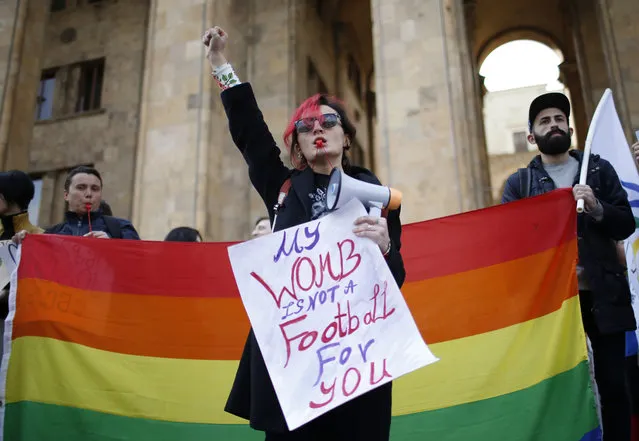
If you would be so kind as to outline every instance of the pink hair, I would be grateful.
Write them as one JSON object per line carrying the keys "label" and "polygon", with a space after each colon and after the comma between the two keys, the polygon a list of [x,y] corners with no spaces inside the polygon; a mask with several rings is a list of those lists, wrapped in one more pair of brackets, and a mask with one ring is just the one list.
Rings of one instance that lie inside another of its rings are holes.
{"label": "pink hair", "polygon": [[296,160],[292,149],[296,140],[296,133],[295,122],[305,117],[321,117],[321,113],[320,109],[322,104],[330,105],[337,104],[343,107],[345,107],[341,100],[337,99],[336,97],[319,94],[315,94],[302,102],[294,112],[283,134],[283,140],[289,154],[292,163],[295,168],[300,169],[305,168],[306,164],[296,164]]}

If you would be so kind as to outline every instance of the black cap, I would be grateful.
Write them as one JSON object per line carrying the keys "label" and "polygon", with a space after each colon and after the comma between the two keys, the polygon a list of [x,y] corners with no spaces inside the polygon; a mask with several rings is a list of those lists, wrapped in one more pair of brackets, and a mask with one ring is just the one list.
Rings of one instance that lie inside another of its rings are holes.
{"label": "black cap", "polygon": [[556,108],[560,110],[565,114],[567,119],[570,117],[570,102],[565,94],[556,92],[551,92],[539,96],[532,101],[529,110],[529,130],[532,132],[533,123],[537,115],[542,111],[549,108]]}
{"label": "black cap", "polygon": [[24,172],[17,170],[12,170],[4,172],[0,172],[0,193],[8,203],[15,203],[20,206],[21,209],[26,209],[33,198],[35,190],[34,185],[30,177]]}

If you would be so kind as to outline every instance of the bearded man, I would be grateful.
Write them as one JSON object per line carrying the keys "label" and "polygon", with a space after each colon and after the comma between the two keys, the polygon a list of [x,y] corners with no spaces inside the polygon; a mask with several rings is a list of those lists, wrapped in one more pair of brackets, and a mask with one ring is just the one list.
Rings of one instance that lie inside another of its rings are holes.
{"label": "bearded man", "polygon": [[562,93],[547,93],[536,98],[530,105],[528,142],[537,145],[540,153],[524,168],[511,175],[506,182],[502,199],[503,203],[541,194],[560,188],[572,188],[575,200],[584,199],[584,212],[578,215],[577,226],[579,262],[576,267],[583,324],[592,346],[595,378],[600,396],[604,441],[630,441],[631,414],[625,370],[625,333],[636,329],[628,282],[617,254],[616,243],[630,236],[635,231],[635,222],[627,197],[611,164],[597,155],[590,155],[586,184],[578,185],[583,152],[570,149],[573,130],[569,125],[570,105],[568,98]]}

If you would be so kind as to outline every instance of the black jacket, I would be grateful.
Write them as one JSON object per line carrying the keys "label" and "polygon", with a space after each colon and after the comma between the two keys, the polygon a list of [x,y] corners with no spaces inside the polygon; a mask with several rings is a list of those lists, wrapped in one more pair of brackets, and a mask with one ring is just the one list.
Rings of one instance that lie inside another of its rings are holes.
{"label": "black jacket", "polygon": [[[95,231],[102,231],[107,233],[110,237],[120,239],[127,239],[140,240],[139,235],[131,223],[127,220],[115,217],[102,215],[101,210],[91,211],[91,229]],[[80,215],[68,211],[65,215],[65,221],[61,223],[48,228],[45,232],[49,234],[54,234],[74,236],[83,236],[89,232],[89,219],[87,215]]]}
{"label": "black jacket", "polygon": [[[624,240],[635,231],[635,221],[625,192],[612,165],[607,161],[597,155],[590,155],[586,184],[590,186],[603,207],[603,219],[599,223],[586,213],[578,214],[577,226],[579,263],[583,266],[591,291],[580,295],[584,322],[587,333],[598,332],[606,334],[637,329],[632,307],[629,287],[624,268],[617,258],[616,241]],[[530,189],[530,196],[535,196],[554,190],[555,184],[545,170],[538,154],[528,165],[531,174]],[[508,202],[521,199],[519,176],[517,172],[508,178],[504,190],[502,202]],[[579,160],[579,171],[584,153],[573,150],[569,154]],[[579,173],[576,174],[574,184],[578,183]]]}
{"label": "black jacket", "polygon": [[[288,169],[280,160],[280,151],[270,133],[257,104],[250,84],[245,83],[225,90],[221,95],[232,137],[247,163],[251,182],[264,201],[272,223],[274,215],[274,209],[281,188],[286,179],[291,178],[291,186],[283,207],[279,210],[275,227],[276,231],[311,221],[311,202],[308,196],[314,189],[314,173],[309,167],[302,171]],[[252,427],[259,430],[278,432],[287,432],[287,427],[263,358],[251,329],[242,355],[236,376],[225,410],[230,413],[249,420]],[[387,384],[357,398],[327,413],[315,421],[328,417],[332,422],[351,419],[351,424],[358,424],[352,419],[364,416],[372,435],[358,434],[358,439],[387,439],[390,426],[391,398],[391,385]],[[400,288],[406,277],[400,250],[401,227],[398,209],[389,213],[387,218],[392,247],[387,260],[390,269]],[[347,173],[357,179],[372,183],[379,184],[377,178],[368,170],[353,166]]]}

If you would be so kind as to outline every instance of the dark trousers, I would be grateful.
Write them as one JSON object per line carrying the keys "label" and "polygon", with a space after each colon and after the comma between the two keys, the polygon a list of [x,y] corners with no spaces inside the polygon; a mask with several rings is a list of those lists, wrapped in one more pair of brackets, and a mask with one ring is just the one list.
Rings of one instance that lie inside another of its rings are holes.
{"label": "dark trousers", "polygon": [[[373,419],[367,422],[361,421],[355,421],[350,424],[346,421],[334,421],[338,424],[332,424],[331,418],[319,417],[318,420],[312,421],[293,431],[284,433],[266,432],[265,441],[389,441],[389,424],[379,424],[380,422]],[[363,414],[362,418],[366,418]]]}
{"label": "dark trousers", "polygon": [[284,433],[270,432],[266,432],[265,441],[302,441],[339,440],[343,439],[336,435],[337,431],[330,427],[323,425],[313,424],[311,422],[293,431]]}
{"label": "dark trousers", "polygon": [[625,341],[625,332],[606,335],[589,334],[593,352],[595,378],[600,396],[603,430],[603,441],[631,441],[631,409],[626,378]]}
{"label": "dark trousers", "polygon": [[388,441],[390,436],[392,385],[388,383],[373,390],[328,412],[293,431],[284,433],[277,432],[266,432],[265,441]]}

